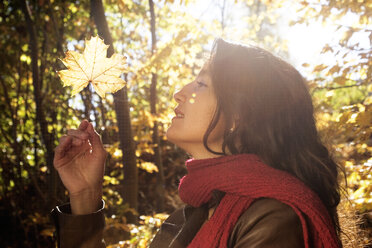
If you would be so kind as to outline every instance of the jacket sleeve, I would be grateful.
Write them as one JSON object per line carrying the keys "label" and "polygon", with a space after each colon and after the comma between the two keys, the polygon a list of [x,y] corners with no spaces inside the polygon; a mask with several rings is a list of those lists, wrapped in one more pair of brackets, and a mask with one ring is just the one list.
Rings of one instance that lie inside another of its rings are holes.
{"label": "jacket sleeve", "polygon": [[102,199],[102,204],[99,210],[93,213],[85,215],[75,215],[71,214],[71,210],[69,202],[60,206],[56,206],[51,212],[50,215],[55,225],[58,248],[106,248],[105,243],[103,239],[103,232],[105,224],[105,219],[103,211],[105,202]]}
{"label": "jacket sleeve", "polygon": [[256,248],[300,248],[304,247],[304,242],[301,222],[299,218],[292,208],[274,199],[263,198],[254,202],[243,214],[239,219],[230,236],[228,247],[241,248],[245,247]]}

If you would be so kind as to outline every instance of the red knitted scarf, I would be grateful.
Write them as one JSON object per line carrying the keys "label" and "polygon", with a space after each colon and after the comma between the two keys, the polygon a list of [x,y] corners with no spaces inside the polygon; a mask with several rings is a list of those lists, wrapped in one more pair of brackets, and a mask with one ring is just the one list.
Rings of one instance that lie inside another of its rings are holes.
{"label": "red knitted scarf", "polygon": [[251,154],[241,154],[209,159],[189,160],[186,163],[188,174],[182,178],[179,187],[179,195],[184,202],[197,208],[211,199],[213,190],[219,190],[226,193],[211,218],[198,232],[188,247],[192,248],[226,247],[231,232],[240,215],[247,209],[255,199],[262,197],[272,198],[280,201],[292,207],[299,217],[302,224],[305,246],[309,248],[311,243],[314,248],[339,248],[338,240],[330,216],[318,196],[300,181],[288,173],[273,168],[261,162],[258,156]]}

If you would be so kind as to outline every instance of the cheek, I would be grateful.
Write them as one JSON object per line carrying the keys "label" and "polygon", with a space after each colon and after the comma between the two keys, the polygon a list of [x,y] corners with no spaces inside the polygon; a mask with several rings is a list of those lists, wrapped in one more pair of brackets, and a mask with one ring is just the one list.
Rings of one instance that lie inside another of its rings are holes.
{"label": "cheek", "polygon": [[222,142],[225,129],[226,125],[225,126],[225,122],[222,115],[220,118],[217,124],[210,134],[208,140],[211,142]]}
{"label": "cheek", "polygon": [[[193,125],[195,131],[199,137],[203,138],[215,114],[216,106],[216,102],[214,101],[209,102],[209,103],[202,106],[199,106],[199,110],[197,114],[193,115],[192,118],[188,124],[189,125]],[[208,141],[214,142],[221,139],[223,135],[225,128],[225,123],[223,115],[221,113],[219,120],[217,124],[210,134],[208,139],[210,140]]]}
{"label": "cheek", "polygon": [[185,119],[188,127],[193,129],[199,133],[199,135],[201,131],[204,134],[212,120],[214,115],[215,109],[215,105],[217,105],[213,102],[198,102],[198,99],[195,100],[195,105],[192,106],[192,112],[188,114],[187,118]]}
{"label": "cheek", "polygon": [[[196,97],[194,97],[192,102],[186,102],[184,106],[185,116],[184,120],[174,120],[171,124],[167,131],[166,135],[168,140],[174,143],[183,142],[202,142],[205,133],[214,115],[215,110],[216,106],[216,101],[213,95],[207,94],[196,94]],[[220,122],[217,127],[213,131],[210,135],[210,139],[219,136],[224,132],[221,131]]]}

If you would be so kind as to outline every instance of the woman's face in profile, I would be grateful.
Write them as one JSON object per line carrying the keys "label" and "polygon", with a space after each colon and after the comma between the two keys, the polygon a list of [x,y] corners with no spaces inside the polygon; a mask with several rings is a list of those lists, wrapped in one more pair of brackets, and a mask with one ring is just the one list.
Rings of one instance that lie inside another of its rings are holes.
{"label": "woman's face in profile", "polygon": [[[203,141],[203,137],[212,119],[217,106],[217,102],[207,64],[206,63],[194,81],[186,85],[178,92],[173,96],[178,104],[175,110],[175,115],[169,128],[167,131],[167,136],[168,140],[182,148],[193,155],[198,149],[204,149]],[[214,148],[220,152],[223,139],[224,124],[221,117],[217,125],[208,138],[208,144],[212,149]]]}

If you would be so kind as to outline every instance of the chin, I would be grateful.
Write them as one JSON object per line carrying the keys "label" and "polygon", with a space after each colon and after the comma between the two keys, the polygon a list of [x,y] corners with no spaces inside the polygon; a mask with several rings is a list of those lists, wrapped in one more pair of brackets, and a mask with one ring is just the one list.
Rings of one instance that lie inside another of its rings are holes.
{"label": "chin", "polygon": [[167,140],[174,144],[176,144],[175,140],[177,140],[175,137],[176,133],[175,135],[174,130],[172,130],[172,127],[169,127],[166,133],[166,136]]}
{"label": "chin", "polygon": [[185,143],[189,143],[183,139],[186,137],[182,136],[182,133],[176,131],[171,128],[169,128],[166,133],[166,136],[168,141],[182,149],[185,149]]}

